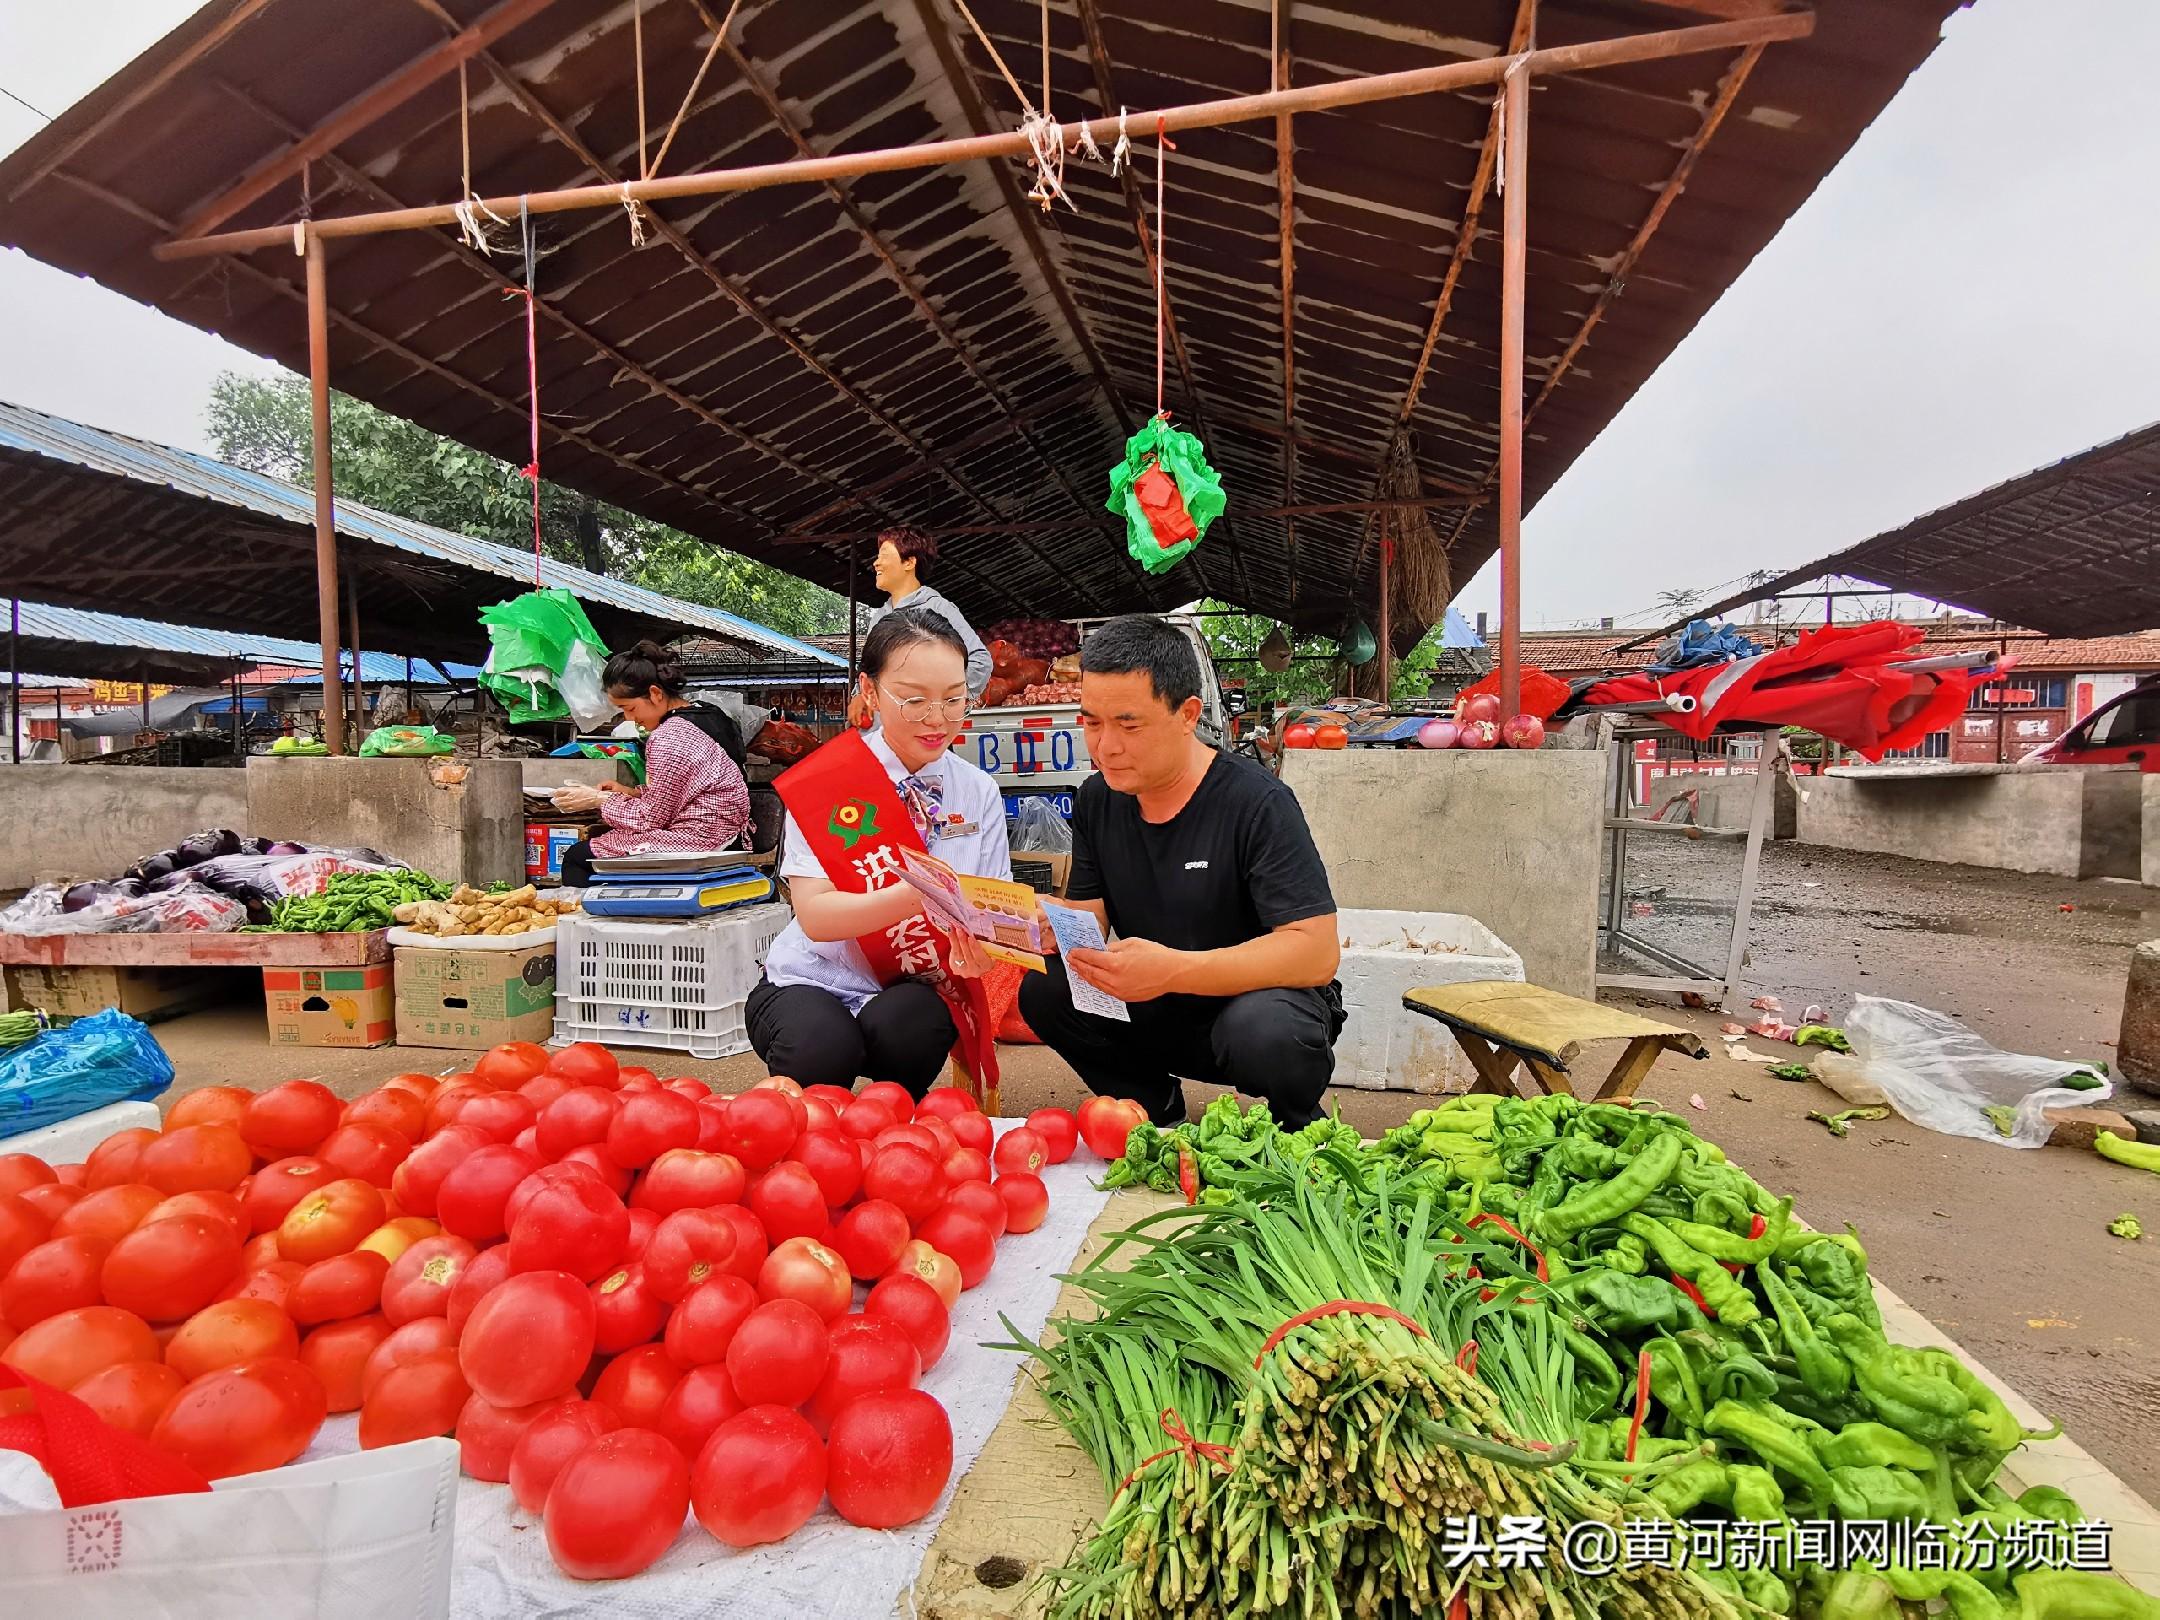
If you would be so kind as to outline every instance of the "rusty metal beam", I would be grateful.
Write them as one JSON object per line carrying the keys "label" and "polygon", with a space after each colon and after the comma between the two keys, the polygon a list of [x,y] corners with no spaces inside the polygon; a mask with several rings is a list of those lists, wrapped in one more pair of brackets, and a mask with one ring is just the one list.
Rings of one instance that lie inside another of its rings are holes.
{"label": "rusty metal beam", "polygon": [[1729,114],[1748,78],[1767,48],[1759,43],[1743,50],[1721,81],[1716,95],[1704,112],[1702,120],[1642,222],[1613,267],[1603,290],[1562,354],[1549,367],[1543,383],[1525,415],[1525,423],[1534,418],[1582,352],[1594,330],[1625,289],[1627,281],[1668,212],[1685,189],[1707,145]]}
{"label": "rusty metal beam", "polygon": [[179,223],[178,235],[188,239],[212,230],[302,172],[306,166],[405,104],[499,38],[546,10],[556,0],[502,0],[475,22],[344,103],[315,128],[289,143],[286,149],[257,163],[226,189],[189,212]]}
{"label": "rusty metal beam", "polygon": [[[1261,519],[1373,512],[1406,506],[1447,508],[1485,504],[1486,496],[1444,495],[1408,501],[1378,500],[1285,504],[1244,510],[1244,517]],[[1069,533],[1088,528],[1123,534],[1125,526],[1106,512],[1101,517],[994,524],[940,526],[936,532],[940,537],[957,535],[1034,533]],[[772,538],[772,544],[826,545],[875,539],[882,531],[874,529],[815,532],[793,532]]]}

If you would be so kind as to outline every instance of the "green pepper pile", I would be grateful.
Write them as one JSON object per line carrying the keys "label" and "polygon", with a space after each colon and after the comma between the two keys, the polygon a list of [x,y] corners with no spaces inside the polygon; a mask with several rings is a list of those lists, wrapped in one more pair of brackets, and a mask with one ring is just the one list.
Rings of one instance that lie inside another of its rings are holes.
{"label": "green pepper pile", "polygon": [[272,903],[270,929],[285,932],[353,932],[386,929],[394,925],[394,908],[410,902],[447,900],[452,888],[419,871],[400,870],[383,872],[341,873],[330,876],[321,895],[289,897]]}
{"label": "green pepper pile", "polygon": [[1110,1165],[1103,1184],[1112,1188],[1144,1186],[1163,1192],[1184,1192],[1189,1202],[1222,1206],[1247,1185],[1272,1185],[1268,1177],[1255,1183],[1248,1173],[1278,1157],[1292,1164],[1308,1164],[1322,1147],[1334,1146],[1355,1154],[1365,1146],[1357,1130],[1335,1117],[1321,1118],[1295,1132],[1281,1132],[1265,1102],[1241,1111],[1235,1096],[1223,1096],[1208,1105],[1198,1121],[1165,1130],[1143,1121],[1128,1136],[1124,1156]]}
{"label": "green pepper pile", "polygon": [[[1891,1620],[1940,1599],[1955,1620],[2160,1617],[2160,1604],[2105,1576],[2042,1570],[2034,1534],[2009,1529],[2021,1520],[2073,1524],[2082,1516],[2060,1492],[2033,1489],[2014,1499],[1996,1481],[2006,1459],[2030,1434],[1988,1386],[1946,1350],[1894,1345],[1885,1337],[1859,1239],[1810,1230],[1793,1219],[1791,1198],[1774,1196],[1677,1115],[1653,1107],[1470,1095],[1419,1113],[1375,1143],[1352,1149],[1330,1132],[1328,1162],[1354,1152],[1357,1182],[1422,1212],[1457,1245],[1505,1231],[1509,1245],[1472,1241],[1476,1276],[1528,1314],[1555,1313],[1572,1370],[1574,1436],[1586,1464],[1667,1463],[1646,1493],[1666,1513],[1777,1523],[1833,1518],[1934,1523],[1947,1546],[1991,1545],[1975,1569],[1916,1569],[1893,1563],[1851,1572],[1793,1561],[1787,1582],[1745,1593],[1755,1609],[1825,1620]],[[1180,1137],[1236,1198],[1296,1158],[1299,1140],[1215,1104],[1195,1127],[1134,1137],[1107,1180],[1174,1190]]]}

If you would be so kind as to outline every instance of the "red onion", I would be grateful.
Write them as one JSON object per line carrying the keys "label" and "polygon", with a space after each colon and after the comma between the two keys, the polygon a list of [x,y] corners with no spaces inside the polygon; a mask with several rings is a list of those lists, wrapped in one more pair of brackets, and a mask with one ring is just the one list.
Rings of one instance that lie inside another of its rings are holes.
{"label": "red onion", "polygon": [[1545,729],[1541,718],[1528,714],[1518,714],[1507,719],[1500,728],[1500,737],[1503,744],[1510,749],[1536,749],[1542,746],[1545,736]]}
{"label": "red onion", "polygon": [[1461,726],[1457,746],[1466,748],[1483,750],[1495,747],[1500,739],[1497,725],[1489,719],[1478,719],[1466,722]]}
{"label": "red onion", "polygon": [[1420,747],[1431,749],[1448,749],[1458,746],[1459,727],[1454,721],[1443,719],[1435,719],[1424,722],[1416,736]]}

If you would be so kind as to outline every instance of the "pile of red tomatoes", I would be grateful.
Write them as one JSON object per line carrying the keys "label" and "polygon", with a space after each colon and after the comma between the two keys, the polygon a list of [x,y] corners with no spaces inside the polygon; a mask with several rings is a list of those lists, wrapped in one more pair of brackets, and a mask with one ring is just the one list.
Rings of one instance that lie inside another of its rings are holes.
{"label": "pile of red tomatoes", "polygon": [[[693,1079],[661,1079],[587,1043],[556,1051],[514,1042],[448,1079],[403,1074],[348,1105],[317,1081],[197,1090],[176,1102],[163,1128],[112,1135],[79,1166],[0,1156],[0,1358],[215,1479],[285,1465],[305,1452],[328,1413],[356,1412],[363,1448],[454,1433],[469,1476],[508,1484],[572,1577],[634,1575],[667,1550],[690,1512],[718,1540],[738,1548],[788,1537],[826,1501],[850,1523],[895,1528],[931,1511],[953,1467],[948,1414],[918,1383],[946,1350],[952,1306],[992,1271],[999,1237],[1038,1228],[1049,1204],[1040,1168],[1072,1154],[1080,1130],[1072,1113],[1046,1108],[1000,1137],[965,1092],[940,1088],[918,1105],[900,1085],[873,1083],[860,1094],[776,1078],[730,1098]],[[1122,1148],[1123,1112],[1091,1123],[1091,1146]]]}

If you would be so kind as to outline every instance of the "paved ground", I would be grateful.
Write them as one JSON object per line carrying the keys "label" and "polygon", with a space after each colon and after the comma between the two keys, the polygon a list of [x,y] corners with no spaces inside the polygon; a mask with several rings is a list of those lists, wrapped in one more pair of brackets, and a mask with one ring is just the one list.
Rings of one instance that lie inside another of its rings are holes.
{"label": "paved ground", "polygon": [[[1835,1139],[1804,1116],[1840,1105],[1818,1084],[1771,1080],[1764,1066],[1728,1058],[1717,1035],[1719,1014],[1678,1012],[1716,1051],[1701,1063],[1666,1058],[1645,1090],[1690,1117],[1773,1189],[1793,1191],[1811,1224],[1857,1226],[1883,1279],[2051,1414],[2138,1492],[2160,1501],[2160,1181],[2066,1148],[2023,1152],[1934,1135],[1896,1118]],[[2012,1050],[2089,1059],[2111,1057],[2129,948],[2160,933],[2160,895],[2133,885],[2042,879],[1785,845],[1766,852],[1749,993],[1777,993],[1791,1012],[1819,1000],[1838,1018],[1858,993],[1903,997],[1958,1014],[1989,1039]],[[185,1088],[217,1082],[259,1086],[310,1073],[350,1096],[403,1069],[448,1070],[458,1054],[394,1048],[358,1053],[276,1050],[264,1043],[260,1006],[237,1004],[159,1026]],[[1006,1048],[1006,1111],[1079,1100],[1078,1080],[1043,1049]],[[1399,1122],[1415,1103],[1399,1096],[1340,1090],[1344,1115],[1369,1132]],[[700,1064],[653,1055],[654,1066],[740,1090],[763,1072],[752,1058]],[[2134,1210],[2153,1236],[2133,1245],[2105,1234],[2106,1222]]]}

